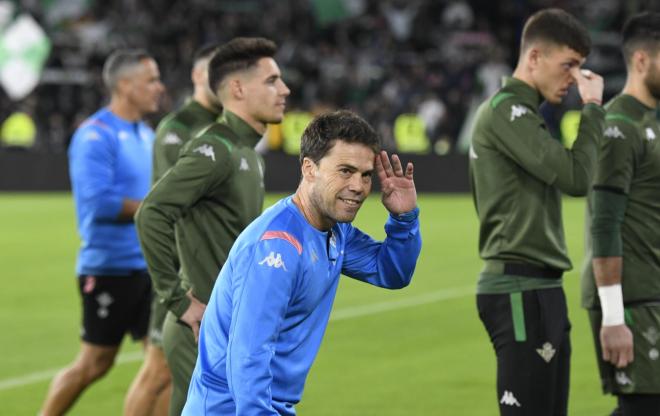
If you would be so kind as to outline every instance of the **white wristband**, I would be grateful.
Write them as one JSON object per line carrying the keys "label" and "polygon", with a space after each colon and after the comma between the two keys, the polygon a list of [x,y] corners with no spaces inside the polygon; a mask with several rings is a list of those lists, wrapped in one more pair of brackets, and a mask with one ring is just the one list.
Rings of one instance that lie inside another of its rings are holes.
{"label": "white wristband", "polygon": [[624,312],[622,290],[621,284],[616,284],[614,285],[598,287],[598,292],[600,300],[602,313],[602,326],[615,326],[624,324]]}

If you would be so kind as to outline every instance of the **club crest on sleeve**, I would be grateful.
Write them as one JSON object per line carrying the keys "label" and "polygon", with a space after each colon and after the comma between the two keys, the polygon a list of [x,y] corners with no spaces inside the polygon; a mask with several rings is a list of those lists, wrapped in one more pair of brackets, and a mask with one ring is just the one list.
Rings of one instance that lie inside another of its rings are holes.
{"label": "club crest on sleeve", "polygon": [[276,268],[282,268],[284,271],[288,271],[282,258],[280,253],[276,253],[272,251],[262,260],[257,264],[261,265],[265,265],[269,267]]}
{"label": "club crest on sleeve", "polygon": [[213,147],[207,144],[204,144],[194,149],[193,150],[194,153],[199,153],[207,157],[211,158],[214,162],[216,161]]}
{"label": "club crest on sleeve", "polygon": [[624,135],[618,127],[619,126],[609,126],[604,132],[604,136],[610,138],[616,138],[625,139]]}
{"label": "club crest on sleeve", "polygon": [[520,117],[529,112],[528,108],[522,105],[515,105],[515,104],[511,106],[511,112],[510,121],[514,121],[515,119]]}

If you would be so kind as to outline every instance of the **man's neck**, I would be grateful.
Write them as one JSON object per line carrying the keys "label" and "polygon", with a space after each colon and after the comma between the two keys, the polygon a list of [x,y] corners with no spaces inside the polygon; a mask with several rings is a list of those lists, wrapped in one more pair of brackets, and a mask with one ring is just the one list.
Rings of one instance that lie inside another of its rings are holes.
{"label": "man's neck", "polygon": [[247,124],[253,128],[256,132],[262,135],[266,132],[267,124],[260,121],[256,120],[241,106],[230,102],[226,104],[224,108],[228,111],[232,113],[240,118]]}
{"label": "man's neck", "polygon": [[130,122],[136,122],[141,120],[144,116],[138,109],[131,105],[127,103],[122,99],[116,96],[113,96],[109,105],[110,111],[120,118]]}
{"label": "man's neck", "polygon": [[534,82],[528,69],[524,65],[518,64],[512,75],[512,77],[516,79],[524,82],[534,89],[536,89]]}
{"label": "man's neck", "polygon": [[293,202],[298,208],[308,223],[315,228],[321,231],[327,231],[331,228],[333,224],[324,224],[318,213],[313,208],[309,197],[304,189],[304,185],[302,183],[298,188],[292,199]]}
{"label": "man's neck", "polygon": [[621,93],[632,96],[645,105],[650,108],[656,108],[658,105],[658,100],[654,97],[652,95],[641,78],[633,76],[629,76]]}

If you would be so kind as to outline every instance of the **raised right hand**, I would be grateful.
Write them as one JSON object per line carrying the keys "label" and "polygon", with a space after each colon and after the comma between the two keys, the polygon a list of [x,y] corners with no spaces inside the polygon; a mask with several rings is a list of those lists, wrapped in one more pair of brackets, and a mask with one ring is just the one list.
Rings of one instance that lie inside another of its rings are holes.
{"label": "raised right hand", "polygon": [[571,73],[577,84],[578,90],[584,104],[590,103],[594,103],[598,105],[602,105],[602,100],[604,85],[603,77],[587,69],[580,69],[577,67],[572,67]]}

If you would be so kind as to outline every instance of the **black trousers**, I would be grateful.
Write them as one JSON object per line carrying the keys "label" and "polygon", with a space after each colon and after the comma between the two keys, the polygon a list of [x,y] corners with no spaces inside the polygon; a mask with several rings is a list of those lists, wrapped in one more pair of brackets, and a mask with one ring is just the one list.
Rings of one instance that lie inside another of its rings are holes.
{"label": "black trousers", "polygon": [[562,287],[505,294],[477,294],[477,305],[480,317],[489,335],[497,356],[497,395],[501,416],[563,416],[567,414],[568,403],[570,360],[571,348],[569,335],[571,326],[567,314],[566,300]]}

